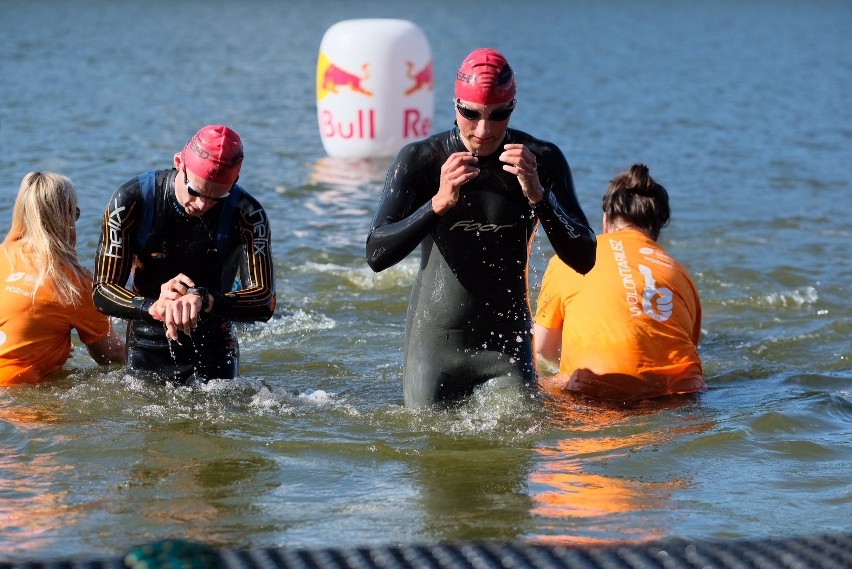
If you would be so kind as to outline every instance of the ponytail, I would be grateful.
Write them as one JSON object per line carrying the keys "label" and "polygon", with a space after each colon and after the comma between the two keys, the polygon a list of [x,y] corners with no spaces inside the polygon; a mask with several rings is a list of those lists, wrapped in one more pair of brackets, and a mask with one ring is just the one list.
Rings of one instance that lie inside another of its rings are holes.
{"label": "ponytail", "polygon": [[656,241],[662,228],[669,224],[670,218],[669,198],[666,189],[652,178],[646,165],[638,163],[631,166],[627,172],[621,172],[612,179],[603,198],[603,210],[609,220],[614,222],[619,221],[636,227],[649,235]]}

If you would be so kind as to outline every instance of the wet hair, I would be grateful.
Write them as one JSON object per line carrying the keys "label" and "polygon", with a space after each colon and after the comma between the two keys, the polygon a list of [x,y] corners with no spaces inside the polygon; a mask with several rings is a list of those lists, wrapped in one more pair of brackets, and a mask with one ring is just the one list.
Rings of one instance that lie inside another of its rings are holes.
{"label": "wet hair", "polygon": [[68,269],[82,275],[89,275],[88,271],[79,262],[76,250],[76,231],[75,226],[77,202],[76,192],[70,179],[62,175],[46,172],[35,171],[28,173],[22,180],[14,205],[11,227],[3,243],[21,242],[22,258],[10,259],[14,267],[17,262],[36,272],[36,291],[44,282],[50,282],[60,303],[74,306],[82,299],[75,280],[69,280]]}
{"label": "wet hair", "polygon": [[670,218],[669,198],[666,189],[650,176],[648,167],[643,164],[634,164],[627,172],[621,172],[612,179],[603,198],[603,211],[611,223],[620,222],[629,224],[645,232],[656,241],[662,228],[669,224]]}

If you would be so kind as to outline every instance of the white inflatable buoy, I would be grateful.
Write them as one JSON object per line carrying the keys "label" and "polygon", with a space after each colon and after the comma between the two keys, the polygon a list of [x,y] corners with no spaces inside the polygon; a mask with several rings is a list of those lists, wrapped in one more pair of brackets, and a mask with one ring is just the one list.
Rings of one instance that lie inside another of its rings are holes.
{"label": "white inflatable buoy", "polygon": [[327,30],[322,40],[318,57],[316,94],[319,131],[325,150],[330,157],[357,158],[394,156],[404,144],[427,137],[431,133],[434,104],[433,66],[428,40],[418,26],[409,21],[396,19],[355,19],[338,22]]}

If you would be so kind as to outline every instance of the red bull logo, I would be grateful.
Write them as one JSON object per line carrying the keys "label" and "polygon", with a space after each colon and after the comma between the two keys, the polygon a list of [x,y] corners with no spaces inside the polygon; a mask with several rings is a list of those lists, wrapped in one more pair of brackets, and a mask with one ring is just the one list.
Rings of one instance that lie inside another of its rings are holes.
{"label": "red bull logo", "polygon": [[355,141],[382,141],[401,137],[403,141],[422,138],[431,134],[431,117],[426,115],[414,104],[407,103],[402,99],[416,93],[433,90],[432,60],[418,70],[413,61],[399,62],[388,80],[388,73],[381,69],[371,83],[370,61],[363,63],[358,74],[352,71],[355,67],[342,66],[332,61],[322,49],[318,57],[316,85],[320,134],[324,140]]}
{"label": "red bull logo", "polygon": [[[431,119],[427,117],[423,117],[419,109],[415,108],[409,108],[404,110],[403,122],[403,136],[404,140],[421,138],[429,135],[431,131]],[[434,91],[433,76],[433,67],[431,59],[420,71],[415,71],[415,64],[410,60],[406,62],[406,76],[413,81],[411,86],[404,91],[405,96],[410,96],[419,91],[426,89],[430,91]]]}
{"label": "red bull logo", "polygon": [[337,22],[326,31],[319,49],[316,80],[317,112],[320,138],[329,155],[339,157],[392,156],[406,143],[429,135],[432,128],[432,112],[434,91],[433,64],[428,42],[422,31],[411,22],[388,18],[359,18]]}
{"label": "red bull logo", "polygon": [[361,74],[359,75],[346,70],[330,61],[324,52],[320,52],[318,60],[317,75],[317,99],[322,100],[329,94],[337,94],[343,88],[372,98],[373,93],[364,87],[362,83],[369,79],[369,63],[364,63],[361,67]]}
{"label": "red bull logo", "polygon": [[413,85],[405,91],[405,95],[409,96],[422,89],[427,89],[431,92],[434,88],[433,81],[433,68],[431,60],[424,68],[417,72],[414,71],[414,63],[410,60],[406,62],[407,66],[407,77],[413,81]]}
{"label": "red bull logo", "polygon": [[325,138],[356,139],[376,139],[376,111],[372,109],[367,110],[359,109],[354,119],[345,121],[336,120],[334,115],[331,111],[326,109],[321,111],[319,118],[321,135]]}

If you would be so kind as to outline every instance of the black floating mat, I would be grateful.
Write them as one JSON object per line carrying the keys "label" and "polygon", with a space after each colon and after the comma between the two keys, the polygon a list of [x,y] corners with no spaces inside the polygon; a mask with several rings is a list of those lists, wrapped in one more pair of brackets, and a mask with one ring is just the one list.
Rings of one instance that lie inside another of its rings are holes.
{"label": "black floating mat", "polygon": [[707,541],[667,540],[638,544],[566,547],[517,543],[506,544],[494,543],[448,544],[353,548],[297,549],[278,548],[239,550],[235,549],[207,549],[204,554],[191,554],[191,548],[175,554],[137,561],[120,557],[90,560],[76,559],[10,562],[0,560],[0,569],[197,569],[208,568],[229,569],[682,569],[843,569],[852,568],[852,533],[820,535],[782,539]]}

